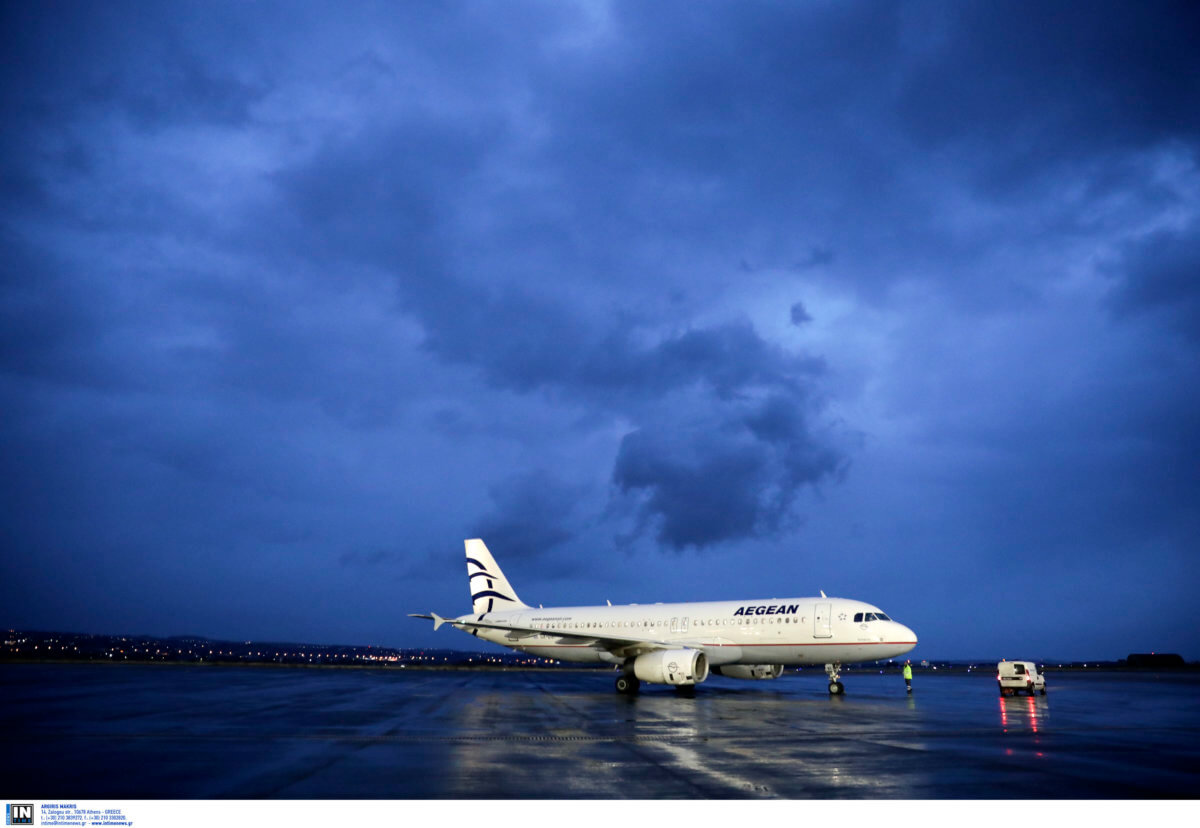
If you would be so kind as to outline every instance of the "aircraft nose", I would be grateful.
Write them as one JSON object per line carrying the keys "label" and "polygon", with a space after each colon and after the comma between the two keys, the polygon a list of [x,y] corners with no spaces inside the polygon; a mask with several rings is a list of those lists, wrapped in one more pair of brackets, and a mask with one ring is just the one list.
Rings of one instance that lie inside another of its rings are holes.
{"label": "aircraft nose", "polygon": [[910,628],[902,624],[898,624],[898,641],[911,642],[914,647],[917,643],[918,639],[914,631]]}

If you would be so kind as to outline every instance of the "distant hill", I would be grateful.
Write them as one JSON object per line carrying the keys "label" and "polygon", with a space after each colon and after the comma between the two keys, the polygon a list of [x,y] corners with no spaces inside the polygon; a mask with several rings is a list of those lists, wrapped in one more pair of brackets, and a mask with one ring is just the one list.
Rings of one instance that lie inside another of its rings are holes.
{"label": "distant hill", "polygon": [[1150,668],[1161,669],[1186,667],[1186,663],[1181,655],[1172,653],[1130,653],[1126,660],[1126,666],[1133,668]]}

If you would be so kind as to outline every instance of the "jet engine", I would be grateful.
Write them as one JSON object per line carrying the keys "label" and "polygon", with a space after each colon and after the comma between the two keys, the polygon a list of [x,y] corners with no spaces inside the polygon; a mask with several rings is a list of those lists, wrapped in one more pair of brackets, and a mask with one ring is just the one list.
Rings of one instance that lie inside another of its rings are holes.
{"label": "jet engine", "polygon": [[633,667],[635,676],[642,681],[675,685],[688,685],[701,683],[708,677],[709,669],[708,660],[701,650],[681,649],[650,652],[639,656],[634,660]]}
{"label": "jet engine", "polygon": [[784,667],[780,664],[761,664],[749,665],[738,664],[713,667],[713,672],[724,677],[743,679],[774,679],[782,675]]}

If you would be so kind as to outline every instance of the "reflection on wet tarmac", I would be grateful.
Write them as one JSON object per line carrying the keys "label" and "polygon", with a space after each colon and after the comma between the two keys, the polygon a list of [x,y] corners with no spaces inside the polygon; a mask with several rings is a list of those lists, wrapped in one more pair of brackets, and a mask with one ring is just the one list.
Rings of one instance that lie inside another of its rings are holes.
{"label": "reflection on wet tarmac", "polygon": [[761,683],[712,678],[689,699],[655,686],[632,698],[615,694],[606,672],[449,672],[38,665],[0,666],[0,730],[9,744],[4,772],[13,793],[30,798],[731,798],[1119,798],[1193,796],[1200,787],[1200,753],[1194,737],[1200,729],[1200,676],[1056,675],[1049,696],[999,698],[988,676],[921,673],[912,697],[888,675],[846,673],[846,696],[830,698],[818,670]]}
{"label": "reflection on wet tarmac", "polygon": [[1044,721],[1048,716],[1049,710],[1049,703],[1046,697],[1026,696],[998,696],[1000,707],[1000,721],[1002,729],[1006,732],[1011,728],[1024,729],[1036,734],[1039,728],[1039,723]]}

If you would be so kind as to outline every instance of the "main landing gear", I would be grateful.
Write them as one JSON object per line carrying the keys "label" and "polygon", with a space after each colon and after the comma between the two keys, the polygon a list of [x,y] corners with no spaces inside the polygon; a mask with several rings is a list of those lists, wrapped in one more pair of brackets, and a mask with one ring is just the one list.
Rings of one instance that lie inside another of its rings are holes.
{"label": "main landing gear", "polygon": [[839,695],[843,695],[845,691],[844,686],[840,680],[840,663],[831,663],[825,665],[825,670],[829,678],[829,692],[831,696]]}
{"label": "main landing gear", "polygon": [[640,681],[636,676],[627,673],[623,673],[615,680],[615,688],[618,693],[626,695],[636,695],[640,687]]}

